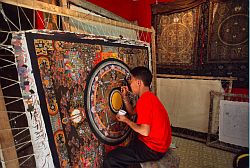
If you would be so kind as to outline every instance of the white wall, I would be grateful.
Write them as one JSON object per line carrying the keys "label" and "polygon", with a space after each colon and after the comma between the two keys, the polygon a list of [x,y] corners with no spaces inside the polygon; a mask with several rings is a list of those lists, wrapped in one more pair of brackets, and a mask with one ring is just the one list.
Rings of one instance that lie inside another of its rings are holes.
{"label": "white wall", "polygon": [[157,78],[157,95],[160,99],[164,105],[168,112],[170,119],[172,125],[176,127],[191,129],[192,130],[206,133],[208,130],[209,104],[210,106],[210,91],[214,90],[215,91],[223,91],[220,80],[207,80],[185,79],[177,79]]}

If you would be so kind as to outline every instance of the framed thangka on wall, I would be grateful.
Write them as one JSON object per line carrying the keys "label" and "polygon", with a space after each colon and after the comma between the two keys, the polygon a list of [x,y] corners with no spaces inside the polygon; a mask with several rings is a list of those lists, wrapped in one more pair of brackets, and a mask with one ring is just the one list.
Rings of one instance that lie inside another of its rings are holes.
{"label": "framed thangka on wall", "polygon": [[[92,36],[70,33],[37,31],[39,32],[27,32],[17,33],[13,35],[12,43],[14,47],[17,64],[17,68],[23,100],[29,122],[30,131],[37,167],[101,167],[103,155],[103,143],[111,145],[115,145],[120,143],[125,140],[130,132],[130,130],[126,125],[115,120],[115,116],[119,109],[124,109],[123,103],[121,97],[120,87],[127,84],[127,79],[129,76],[129,69],[138,66],[145,66],[149,67],[150,57],[148,44],[140,42],[118,39]],[[131,96],[131,102],[135,102],[135,98]],[[133,116],[127,116],[134,120]]]}
{"label": "framed thangka on wall", "polygon": [[244,0],[238,0],[236,1],[230,0],[226,1],[220,1],[210,2],[209,33],[208,56],[207,63],[248,63],[248,48],[249,26],[248,28],[249,18],[248,14],[249,12],[248,1]]}
{"label": "framed thangka on wall", "polygon": [[197,51],[198,39],[197,35],[198,35],[199,22],[198,18],[200,10],[199,6],[192,9],[185,11],[177,13],[173,13],[169,14],[167,13],[155,15],[155,19],[156,35],[157,35],[156,39],[157,51],[157,64],[158,68],[167,68],[171,67],[186,68],[191,68],[196,65],[197,59]]}

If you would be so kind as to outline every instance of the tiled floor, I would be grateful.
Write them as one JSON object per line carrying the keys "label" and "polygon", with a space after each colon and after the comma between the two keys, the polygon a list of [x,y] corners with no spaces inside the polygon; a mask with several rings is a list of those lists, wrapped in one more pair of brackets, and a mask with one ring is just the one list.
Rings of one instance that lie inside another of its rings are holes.
{"label": "tiled floor", "polygon": [[233,162],[233,158],[236,154],[217,149],[209,147],[202,143],[177,137],[173,137],[172,143],[176,143],[175,144],[177,148],[175,149],[174,150],[176,154],[180,157],[180,168],[233,168],[232,164]]}

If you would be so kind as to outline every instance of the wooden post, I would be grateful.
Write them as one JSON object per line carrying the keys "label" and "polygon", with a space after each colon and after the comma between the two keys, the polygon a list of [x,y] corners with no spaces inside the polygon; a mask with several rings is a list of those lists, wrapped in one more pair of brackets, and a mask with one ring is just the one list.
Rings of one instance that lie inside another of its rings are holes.
{"label": "wooden post", "polygon": [[9,119],[5,104],[1,87],[1,84],[0,87],[0,157],[3,162],[2,164],[3,168],[18,168],[19,166],[19,164],[15,146],[13,135],[11,129],[10,122],[9,124]]}
{"label": "wooden post", "polygon": [[[233,84],[233,80],[231,80],[230,79],[229,84],[228,88],[229,86],[228,90],[228,93],[231,93],[232,92]],[[231,78],[231,77],[230,76],[230,78]]]}
{"label": "wooden post", "polygon": [[[62,27],[64,31],[72,31],[70,27],[69,19],[70,21],[69,17],[60,18],[62,19]],[[68,9],[67,0],[61,0],[60,2],[60,6],[63,8]]]}
{"label": "wooden post", "polygon": [[152,29],[151,38],[152,56],[152,66],[153,82],[153,90],[156,96],[157,92],[157,83],[156,79],[157,80],[156,76],[157,72],[156,67],[156,53],[155,38],[155,31],[153,27],[150,29]]}
{"label": "wooden post", "polygon": [[[46,20],[45,24],[45,28],[51,30],[57,30],[58,25],[57,24],[57,16],[56,14],[44,13],[43,15],[45,16],[45,20],[47,17],[48,23]],[[56,7],[56,0],[38,0],[40,1],[48,4],[48,5],[52,4],[50,5],[55,5]]]}
{"label": "wooden post", "polygon": [[[219,80],[232,81],[237,80],[237,77],[221,77],[205,76],[198,76],[184,75],[180,75],[164,74],[157,74],[156,76],[159,78],[169,78],[184,79],[193,79],[208,80]],[[232,83],[229,84],[232,85]]]}

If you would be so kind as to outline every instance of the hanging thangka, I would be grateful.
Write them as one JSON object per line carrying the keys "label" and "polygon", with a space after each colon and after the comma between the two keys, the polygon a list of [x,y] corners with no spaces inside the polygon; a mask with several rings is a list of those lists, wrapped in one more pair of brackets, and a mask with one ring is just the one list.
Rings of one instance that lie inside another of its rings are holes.
{"label": "hanging thangka", "polygon": [[156,21],[157,29],[157,65],[159,68],[170,67],[192,67],[196,63],[197,57],[197,43],[198,25],[199,21],[198,20],[200,10],[199,6],[189,10],[177,13],[169,14],[163,14],[157,15]]}
{"label": "hanging thangka", "polygon": [[210,21],[209,38],[209,43],[208,48],[209,46],[208,61],[210,63],[219,63],[248,62],[248,35],[249,37],[248,30],[248,23],[249,19],[248,14],[248,1],[244,0],[236,0],[238,1],[231,0],[226,1],[221,1],[223,2],[218,1],[210,3],[210,16],[209,23]]}
{"label": "hanging thangka", "polygon": [[[71,33],[38,31],[36,32],[22,32],[13,34],[12,43],[14,47],[17,64],[17,68],[23,100],[27,115],[37,167],[101,167],[103,155],[103,146],[102,142],[113,145],[117,144],[125,140],[131,130],[126,125],[115,120],[115,116],[119,109],[124,109],[123,103],[121,97],[120,87],[127,84],[127,78],[129,75],[129,69],[138,66],[149,66],[150,59],[148,44],[140,42],[117,39],[110,39],[103,37],[97,37]],[[136,99],[131,95],[131,103]]]}

